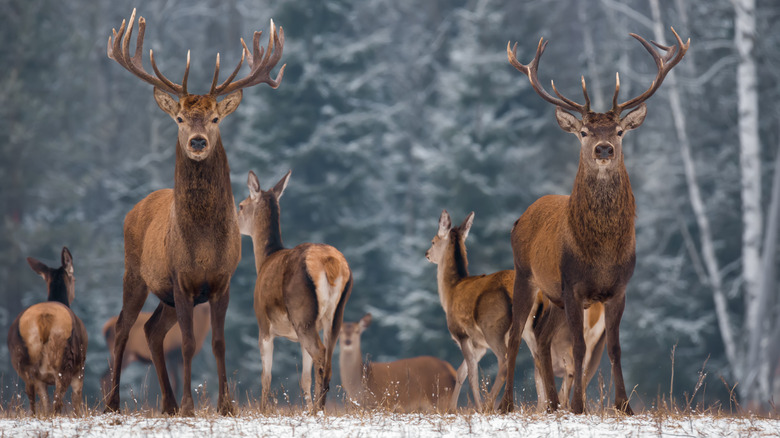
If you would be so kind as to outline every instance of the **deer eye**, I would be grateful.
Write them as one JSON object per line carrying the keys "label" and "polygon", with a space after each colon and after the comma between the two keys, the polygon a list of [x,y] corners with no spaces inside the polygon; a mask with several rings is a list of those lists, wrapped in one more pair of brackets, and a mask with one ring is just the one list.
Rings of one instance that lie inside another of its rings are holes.
{"label": "deer eye", "polygon": [[587,132],[585,131],[581,131],[580,133],[581,137],[587,137]]}
{"label": "deer eye", "polygon": [[215,117],[212,121],[213,123],[217,123],[219,119]]}
{"label": "deer eye", "polygon": [[184,120],[180,117],[177,117],[177,121],[178,123],[182,123],[183,121]]}
{"label": "deer eye", "polygon": [[619,130],[617,133],[618,136],[622,136],[624,132],[623,130]]}

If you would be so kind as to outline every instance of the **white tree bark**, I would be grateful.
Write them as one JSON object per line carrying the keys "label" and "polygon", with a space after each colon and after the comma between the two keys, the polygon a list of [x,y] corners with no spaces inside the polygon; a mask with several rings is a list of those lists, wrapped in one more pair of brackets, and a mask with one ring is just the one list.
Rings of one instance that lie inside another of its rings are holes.
{"label": "white tree bark", "polygon": [[[695,216],[700,235],[701,257],[704,263],[709,284],[712,289],[718,324],[727,359],[733,370],[737,364],[737,348],[730,315],[728,309],[726,296],[722,283],[719,264],[716,256],[714,242],[709,220],[699,186],[694,163],[691,152],[691,146],[686,129],[686,116],[681,104],[680,93],[674,71],[667,76],[665,87],[668,91],[671,110],[684,168],[691,206]],[[664,27],[662,23],[659,0],[650,0],[651,12],[653,16],[653,28],[655,41],[664,41]]]}
{"label": "white tree bark", "polygon": [[762,232],[760,145],[758,130],[758,104],[756,63],[754,57],[754,45],[756,37],[755,0],[731,0],[735,10],[735,45],[739,58],[737,70],[738,124],[739,135],[743,234],[742,232],[742,275],[744,284],[745,320],[743,337],[748,345],[747,354],[743,355],[744,362],[738,375],[740,379],[740,394],[744,402],[757,402],[768,397],[768,388],[760,388],[762,379],[758,376],[762,326],[765,312],[761,305],[761,240]]}

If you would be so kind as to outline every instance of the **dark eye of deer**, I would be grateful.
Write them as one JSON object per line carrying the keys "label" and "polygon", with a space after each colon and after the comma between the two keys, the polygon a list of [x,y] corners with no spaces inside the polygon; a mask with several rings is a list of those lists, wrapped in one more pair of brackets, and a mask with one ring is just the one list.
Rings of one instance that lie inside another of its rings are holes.
{"label": "dark eye of deer", "polygon": [[623,131],[621,130],[620,129],[617,133],[618,136],[622,136],[623,135]]}
{"label": "dark eye of deer", "polygon": [[217,123],[219,119],[218,118],[214,118],[212,121],[213,123]]}
{"label": "dark eye of deer", "polygon": [[583,131],[580,132],[582,133],[580,133],[582,137],[587,137],[587,132]]}
{"label": "dark eye of deer", "polygon": [[178,123],[182,123],[183,121],[184,120],[180,117],[177,117],[177,121]]}

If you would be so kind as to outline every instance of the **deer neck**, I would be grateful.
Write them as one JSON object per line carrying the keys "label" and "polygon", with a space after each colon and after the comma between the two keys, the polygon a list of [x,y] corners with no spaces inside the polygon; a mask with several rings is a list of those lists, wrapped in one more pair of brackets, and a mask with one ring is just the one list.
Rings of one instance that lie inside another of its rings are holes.
{"label": "deer neck", "polygon": [[284,248],[281,235],[280,218],[280,211],[278,203],[271,203],[268,210],[256,218],[252,234],[253,247],[257,272],[259,272],[262,265],[267,257],[276,252]]}
{"label": "deer neck", "polygon": [[581,159],[569,201],[568,222],[577,251],[587,259],[592,260],[606,256],[613,256],[621,261],[635,251],[635,232],[634,228],[635,212],[635,202],[628,175],[621,158],[620,164],[610,171],[599,174],[598,170],[586,168]]}
{"label": "deer neck", "polygon": [[341,347],[340,360],[340,369],[341,383],[348,395],[353,398],[361,397],[364,387],[364,364],[362,360],[362,352],[359,344],[352,349],[346,350]]}
{"label": "deer neck", "polygon": [[442,261],[438,264],[437,271],[437,280],[439,293],[442,306],[447,313],[448,308],[448,304],[457,284],[462,280],[468,276],[468,263],[465,244],[457,237],[454,234],[450,236],[451,242],[447,247]]}
{"label": "deer neck", "polygon": [[48,297],[47,301],[54,302],[58,302],[63,304],[68,307],[70,306],[69,296],[67,286],[64,281],[60,278],[56,278],[56,276],[66,275],[61,272],[55,272],[53,275],[55,276],[48,285]]}
{"label": "deer neck", "polygon": [[175,221],[182,231],[187,229],[192,230],[197,235],[210,235],[206,230],[224,229],[226,231],[234,229],[238,232],[235,208],[230,179],[230,171],[225,151],[219,137],[214,150],[205,160],[195,161],[186,157],[181,145],[177,145],[176,154],[174,192],[174,207]]}

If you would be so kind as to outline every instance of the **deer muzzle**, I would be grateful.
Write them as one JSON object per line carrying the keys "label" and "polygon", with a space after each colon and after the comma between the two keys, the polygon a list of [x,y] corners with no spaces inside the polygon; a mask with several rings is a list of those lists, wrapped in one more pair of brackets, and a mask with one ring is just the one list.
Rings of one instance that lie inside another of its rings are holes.
{"label": "deer muzzle", "polygon": [[207,144],[207,140],[203,137],[197,136],[199,137],[195,137],[190,140],[190,148],[195,151],[201,151],[206,148]]}
{"label": "deer muzzle", "polygon": [[594,149],[594,154],[596,159],[605,160],[609,159],[614,158],[614,147],[608,144],[597,144]]}

